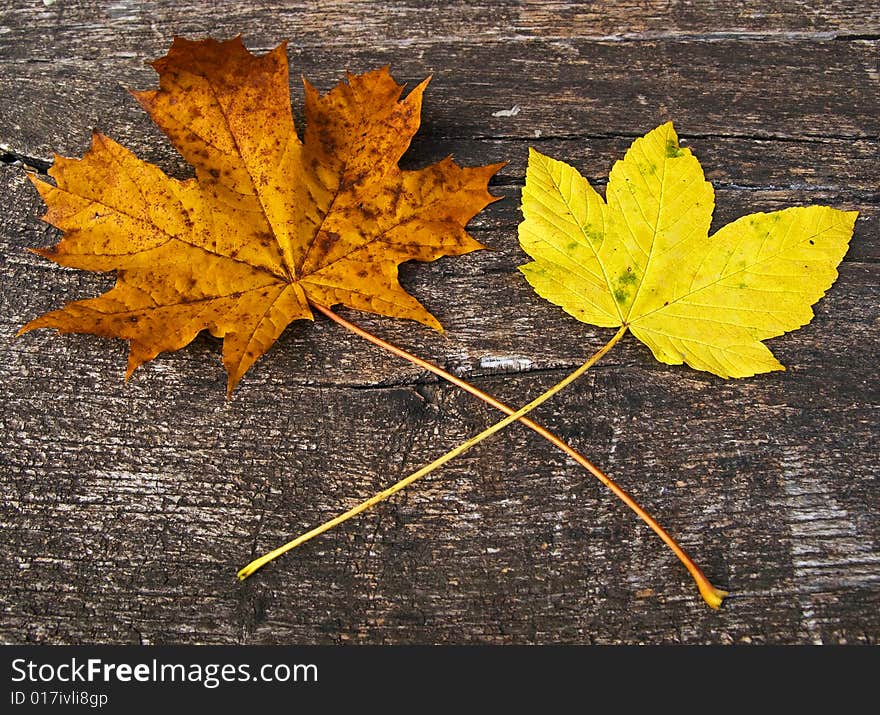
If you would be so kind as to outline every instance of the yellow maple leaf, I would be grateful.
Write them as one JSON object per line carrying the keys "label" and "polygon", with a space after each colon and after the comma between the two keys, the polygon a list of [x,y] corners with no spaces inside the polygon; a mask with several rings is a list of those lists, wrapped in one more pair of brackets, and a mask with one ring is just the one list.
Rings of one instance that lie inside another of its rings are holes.
{"label": "yellow maple leaf", "polygon": [[204,329],[221,338],[229,391],[293,320],[312,318],[310,304],[328,307],[338,304],[388,316],[412,319],[439,330],[439,322],[398,283],[398,264],[408,260],[430,261],[444,255],[459,255],[483,248],[463,227],[494,198],[487,191],[488,180],[503,164],[472,168],[458,167],[450,157],[419,171],[401,171],[397,165],[419,127],[424,80],[401,101],[403,86],[394,82],[386,68],[348,78],[323,97],[305,80],[305,141],[298,137],[291,112],[285,44],[258,58],[247,51],[238,37],[225,42],[176,39],[167,55],[152,64],[160,76],[160,89],[133,93],[196,171],[196,179],[176,181],[103,135],[95,133],[90,149],[80,161],[56,156],[50,173],[57,185],[32,179],[49,208],[44,219],[66,233],[58,245],[36,252],[64,266],[117,273],[116,287],[98,298],[74,302],[29,322],[20,332],[45,327],[126,339],[130,344],[127,375],[161,352],[181,349]]}
{"label": "yellow maple leaf", "polygon": [[813,319],[812,307],[837,278],[837,267],[847,250],[857,214],[822,206],[798,207],[743,217],[708,235],[715,201],[713,190],[691,150],[681,147],[671,122],[637,139],[610,172],[605,201],[573,167],[531,150],[522,202],[524,220],[519,227],[520,245],[535,260],[519,268],[537,293],[578,319],[602,327],[626,326],[663,363],[688,365],[729,379],[785,369],[761,341],[799,328]]}

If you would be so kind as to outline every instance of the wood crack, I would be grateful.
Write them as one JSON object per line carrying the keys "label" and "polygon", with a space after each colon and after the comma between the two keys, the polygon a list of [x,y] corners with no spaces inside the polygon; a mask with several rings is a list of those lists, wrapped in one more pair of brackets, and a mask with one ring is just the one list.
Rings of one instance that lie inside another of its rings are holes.
{"label": "wood crack", "polygon": [[0,142],[0,164],[14,166],[18,166],[35,171],[41,175],[47,176],[53,162],[42,158],[31,156],[11,150]]}

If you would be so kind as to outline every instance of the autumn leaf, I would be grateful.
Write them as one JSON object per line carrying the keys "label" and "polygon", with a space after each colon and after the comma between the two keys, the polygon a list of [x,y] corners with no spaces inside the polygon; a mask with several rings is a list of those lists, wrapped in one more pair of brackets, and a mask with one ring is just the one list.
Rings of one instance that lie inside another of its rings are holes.
{"label": "autumn leaf", "polygon": [[848,247],[857,214],[822,206],[799,207],[741,217],[709,236],[715,192],[690,149],[681,148],[672,123],[667,123],[636,140],[610,173],[605,201],[573,167],[531,149],[522,203],[524,219],[519,228],[520,245],[535,260],[520,268],[535,291],[579,320],[603,327],[625,326],[665,364],[686,364],[728,379],[784,369],[762,341],[799,328],[813,319],[812,305],[821,298],[837,277],[837,268]]}
{"label": "autumn leaf", "polygon": [[313,318],[311,306],[331,307],[337,304],[392,317],[408,318],[440,330],[440,323],[398,283],[398,264],[409,260],[430,261],[444,255],[459,255],[483,248],[463,227],[493,199],[486,185],[502,164],[463,169],[448,158],[421,170],[403,171],[397,165],[418,128],[426,79],[401,100],[402,90],[385,68],[348,78],[323,97],[305,80],[305,141],[298,137],[291,112],[285,44],[258,58],[246,50],[239,37],[225,42],[176,38],[168,54],[152,64],[159,74],[160,89],[132,93],[196,171],[196,179],[177,181],[98,132],[82,160],[57,157],[50,173],[57,185],[32,179],[49,208],[44,219],[65,232],[59,244],[35,252],[64,266],[96,271],[116,271],[116,285],[100,297],[74,302],[29,322],[20,332],[44,327],[125,339],[130,342],[127,375],[162,352],[181,349],[204,329],[221,338],[229,392],[292,321]]}

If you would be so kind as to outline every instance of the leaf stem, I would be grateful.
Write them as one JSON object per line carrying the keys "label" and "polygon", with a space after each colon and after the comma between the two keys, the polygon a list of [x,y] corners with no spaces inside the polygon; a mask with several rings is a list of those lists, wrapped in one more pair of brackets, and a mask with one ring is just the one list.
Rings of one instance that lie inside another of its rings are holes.
{"label": "leaf stem", "polygon": [[[726,593],[712,586],[699,568],[667,532],[624,490],[582,455],[540,425],[525,417],[524,413],[516,419],[559,448],[594,475],[639,516],[667,545],[685,566],[695,581],[704,600],[713,608],[719,607]],[[418,357],[379,338],[348,321],[329,309],[313,303],[314,308],[349,331],[390,352],[460,387],[508,415],[518,414],[511,408],[467,382]],[[254,561],[240,571],[238,577],[243,580],[267,563],[284,553],[329,530],[385,499],[455,456],[444,454],[444,462],[439,460],[347,512],[304,534],[298,538]],[[591,364],[604,355],[623,334],[624,328],[598,355],[593,356]],[[477,442],[468,442],[460,451],[464,451]],[[482,439],[495,432],[491,432],[477,438]],[[497,425],[489,430],[503,429]],[[547,399],[552,395],[542,395],[542,399]],[[588,368],[580,368],[578,375]],[[569,376],[572,381],[577,376]],[[512,419],[503,423],[508,425]]]}

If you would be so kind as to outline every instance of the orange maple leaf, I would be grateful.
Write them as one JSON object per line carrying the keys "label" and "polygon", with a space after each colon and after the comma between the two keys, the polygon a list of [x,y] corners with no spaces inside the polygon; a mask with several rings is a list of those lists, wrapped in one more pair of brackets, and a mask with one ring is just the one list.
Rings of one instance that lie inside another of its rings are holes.
{"label": "orange maple leaf", "polygon": [[62,265],[96,271],[117,271],[116,285],[100,297],[69,303],[26,324],[20,332],[42,327],[126,339],[130,344],[126,376],[161,352],[181,349],[205,329],[223,340],[223,362],[228,374],[228,392],[293,320],[313,318],[309,303],[326,307],[338,304],[391,317],[409,318],[439,330],[440,323],[398,283],[398,264],[408,260],[430,261],[444,255],[461,255],[484,247],[463,229],[473,216],[497,198],[487,192],[488,181],[504,164],[464,169],[448,158],[418,171],[401,171],[397,165],[419,127],[422,95],[430,77],[401,100],[402,89],[385,68],[348,78],[323,97],[305,80],[305,142],[299,140],[291,113],[285,43],[260,58],[250,54],[238,37],[228,41],[175,39],[167,55],[152,63],[160,77],[160,89],[132,93],[196,171],[196,179],[177,181],[105,136],[95,132],[90,150],[78,161],[57,156],[50,173],[58,186],[32,179],[49,208],[43,219],[65,232],[59,244],[35,252]]}

